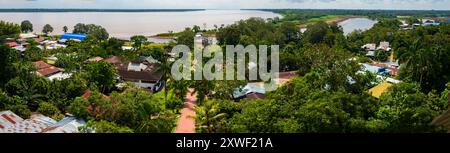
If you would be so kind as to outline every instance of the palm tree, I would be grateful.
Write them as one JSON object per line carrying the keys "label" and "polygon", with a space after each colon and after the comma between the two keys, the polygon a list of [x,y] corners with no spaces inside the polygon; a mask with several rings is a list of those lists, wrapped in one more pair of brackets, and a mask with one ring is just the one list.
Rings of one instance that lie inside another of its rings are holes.
{"label": "palm tree", "polygon": [[414,41],[408,48],[408,52],[402,55],[401,59],[405,61],[405,68],[413,75],[409,75],[415,80],[418,81],[425,91],[433,85],[428,82],[433,78],[429,78],[433,75],[437,73],[434,72],[439,70],[439,64],[436,63],[439,57],[439,51],[434,48],[429,47],[424,45],[424,39],[420,38]]}
{"label": "palm tree", "polygon": [[167,97],[168,91],[167,86],[167,82],[171,77],[171,67],[172,63],[169,61],[168,56],[164,56],[162,60],[161,62],[160,60],[159,66],[157,70],[157,72],[161,73],[162,75],[162,79],[164,82],[164,101],[167,102]]}
{"label": "palm tree", "polygon": [[184,102],[186,94],[188,93],[189,89],[188,89],[191,84],[191,81],[187,80],[173,80],[168,83],[168,87],[172,89],[173,89],[173,94],[177,97],[181,97],[181,98]]}
{"label": "palm tree", "polygon": [[217,126],[220,122],[226,115],[226,113],[222,113],[220,112],[218,103],[215,101],[207,101],[204,105],[200,106],[195,106],[196,115],[195,118],[197,126],[197,129],[201,131],[201,132],[212,133],[216,132],[216,128]]}

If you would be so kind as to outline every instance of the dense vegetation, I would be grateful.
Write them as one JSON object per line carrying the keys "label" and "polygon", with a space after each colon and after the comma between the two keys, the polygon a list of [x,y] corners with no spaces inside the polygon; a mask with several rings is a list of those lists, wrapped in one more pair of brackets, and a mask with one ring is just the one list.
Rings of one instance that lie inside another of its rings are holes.
{"label": "dense vegetation", "polygon": [[[220,29],[217,34],[220,44],[280,44],[282,49],[280,54],[281,68],[286,71],[297,71],[301,76],[273,92],[268,93],[266,98],[262,100],[251,101],[245,100],[238,103],[227,100],[212,98],[203,105],[199,106],[197,121],[199,132],[250,132],[255,133],[276,132],[299,133],[297,132],[317,133],[390,132],[444,132],[441,128],[430,124],[432,119],[447,109],[448,103],[447,95],[449,88],[448,84],[449,67],[450,44],[448,29],[450,25],[446,24],[435,27],[421,27],[411,30],[400,30],[400,22],[396,19],[383,19],[368,31],[355,31],[346,37],[342,33],[341,27],[318,22],[310,27],[303,33],[289,33],[290,26],[278,26],[272,22],[259,19],[249,19]],[[368,91],[377,80],[372,73],[357,73],[362,69],[358,62],[371,61],[364,56],[360,47],[367,43],[378,43],[382,41],[392,42],[393,47],[402,64],[399,77],[403,82],[395,85],[378,99],[371,96]]]}
{"label": "dense vegetation", "polygon": [[[86,62],[90,57],[100,56],[106,58],[113,56],[118,56],[125,60],[134,60],[141,55],[148,55],[157,51],[162,52],[163,48],[157,47],[150,48],[146,47],[130,52],[124,52],[122,48],[124,41],[114,38],[108,38],[108,34],[104,28],[94,25],[77,24],[74,28],[74,32],[81,33],[87,32],[88,36],[84,42],[68,42],[68,47],[51,50],[37,48],[38,43],[31,39],[27,41],[31,44],[26,50],[23,57],[20,52],[0,42],[0,83],[0,110],[10,110],[24,118],[28,118],[32,112],[38,112],[58,120],[63,118],[66,112],[88,121],[87,126],[82,128],[82,132],[99,132],[103,133],[122,132],[158,132],[169,133],[174,129],[177,117],[176,113],[182,104],[180,99],[168,94],[167,99],[161,94],[153,94],[145,90],[128,85],[124,89],[118,90],[115,86],[117,75],[117,71],[114,65],[102,61],[98,62]],[[35,73],[36,69],[31,62],[42,60],[51,55],[57,56],[58,60],[54,65],[64,69],[65,73],[73,73],[69,79],[51,81]],[[18,25],[1,21],[1,35],[16,38],[21,30]],[[45,32],[52,32],[51,28],[47,26]]]}
{"label": "dense vegetation", "polygon": [[[442,128],[430,124],[433,119],[448,108],[448,93],[450,93],[450,24],[441,24],[440,26],[420,27],[410,30],[401,30],[399,21],[392,16],[448,16],[448,11],[383,11],[361,10],[270,10],[286,15],[283,19],[266,20],[258,18],[243,20],[231,25],[218,27],[212,30],[202,30],[198,25],[177,33],[177,44],[188,45],[192,50],[195,46],[193,38],[198,31],[216,35],[221,47],[228,45],[280,45],[280,65],[282,71],[296,71],[300,75],[275,91],[267,93],[265,99],[234,101],[233,93],[236,88],[244,85],[249,81],[211,81],[201,80],[193,81],[185,80],[175,81],[170,74],[171,63],[166,53],[176,44],[158,45],[147,43],[144,36],[133,36],[130,43],[111,37],[103,27],[96,25],[77,24],[74,28],[73,33],[85,33],[89,35],[84,42],[69,42],[67,48],[49,50],[36,48],[35,41],[27,50],[24,57],[20,56],[19,52],[1,43],[0,52],[0,110],[9,109],[25,118],[35,111],[56,118],[61,118],[62,114],[68,111],[78,117],[88,120],[88,124],[80,130],[84,132],[119,133],[142,132],[172,132],[180,108],[189,88],[193,89],[198,99],[195,118],[198,132],[212,133],[216,132],[251,133],[356,133],[362,132],[377,133],[412,133],[445,132]],[[126,60],[135,60],[142,56],[151,56],[161,62],[158,71],[163,73],[164,90],[158,93],[150,93],[144,90],[129,86],[119,91],[114,85],[117,73],[113,65],[103,62],[85,62],[89,58],[97,56],[106,58],[114,55]],[[385,61],[389,55],[378,53],[374,59],[366,58],[361,46],[367,43],[379,43],[383,41],[391,42],[395,54],[402,65],[398,76],[392,76],[403,81],[394,85],[378,99],[367,93],[379,81],[373,73],[359,73],[363,69],[359,63],[375,60]],[[344,36],[342,27],[321,21],[315,22],[302,34],[297,24],[291,21],[319,18],[327,15],[347,15],[370,16],[380,20],[372,29],[365,31],[356,31]],[[33,73],[32,61],[40,60],[50,55],[55,55],[59,59],[55,65],[73,73],[70,79],[50,81]],[[16,36],[22,28],[18,25],[0,21],[0,36]],[[121,47],[125,45],[133,46],[132,51],[123,51]],[[417,22],[411,18],[411,23]]]}
{"label": "dense vegetation", "polygon": [[450,16],[450,11],[446,10],[352,10],[338,9],[340,10],[332,9],[262,9],[265,11],[269,11],[277,13],[283,14],[286,20],[306,20],[308,19],[331,15],[339,15],[362,16],[366,16],[372,18],[397,18],[397,16],[403,16],[426,17],[446,17]]}

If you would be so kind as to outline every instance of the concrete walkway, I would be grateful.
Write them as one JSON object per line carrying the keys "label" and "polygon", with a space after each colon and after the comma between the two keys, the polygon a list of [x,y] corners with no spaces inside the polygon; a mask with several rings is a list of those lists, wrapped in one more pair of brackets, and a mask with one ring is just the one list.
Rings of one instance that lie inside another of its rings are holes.
{"label": "concrete walkway", "polygon": [[194,108],[196,104],[196,99],[197,101],[196,94],[192,92],[194,91],[191,88],[186,96],[186,100],[184,104],[184,108],[180,111],[181,115],[179,119],[175,133],[195,133],[195,112]]}

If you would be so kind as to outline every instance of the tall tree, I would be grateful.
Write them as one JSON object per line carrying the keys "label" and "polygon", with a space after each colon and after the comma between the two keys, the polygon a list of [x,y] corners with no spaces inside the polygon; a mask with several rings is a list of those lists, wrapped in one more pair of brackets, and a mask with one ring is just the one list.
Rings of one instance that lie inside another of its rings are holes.
{"label": "tall tree", "polygon": [[297,25],[291,22],[285,22],[281,24],[281,29],[280,29],[284,35],[286,44],[287,43],[292,42],[298,42],[300,39],[300,35],[301,35],[300,31],[297,26]]}
{"label": "tall tree", "polygon": [[330,30],[328,25],[324,22],[318,22],[308,28],[304,33],[303,36],[303,40],[306,42],[315,44],[316,43],[320,43],[325,41],[325,36],[332,30]]}
{"label": "tall tree", "polygon": [[17,24],[12,23],[3,21],[0,20],[0,40],[4,39],[5,38],[17,38],[19,35],[21,31],[21,27]]}
{"label": "tall tree", "polygon": [[434,93],[425,94],[421,92],[420,85],[413,83],[401,83],[392,87],[389,92],[382,96],[380,101],[381,105],[377,113],[376,117],[388,123],[387,132],[415,132],[442,132],[442,130],[435,126],[430,124],[434,118],[442,113],[446,109],[448,104],[446,100],[441,100],[439,96]]}
{"label": "tall tree", "polygon": [[217,101],[207,101],[201,106],[195,106],[196,115],[195,117],[197,129],[198,131],[206,133],[215,133],[219,127],[218,126],[221,121],[226,115],[225,113],[221,113],[219,107],[219,105]]}
{"label": "tall tree", "polygon": [[164,85],[164,101],[167,101],[167,96],[168,92],[167,83],[168,81],[171,77],[171,70],[172,64],[170,60],[169,59],[168,55],[164,56],[162,57],[164,57],[160,63],[159,62],[159,66],[156,71],[162,74],[162,78]]}
{"label": "tall tree", "polygon": [[28,20],[24,20],[26,21],[22,21],[21,24],[21,31],[25,33],[30,32],[34,31],[33,30],[33,26],[32,23]]}
{"label": "tall tree", "polygon": [[89,80],[93,83],[104,93],[107,91],[109,91],[116,81],[117,75],[117,71],[115,67],[115,66],[103,61],[99,61],[101,62],[94,62],[90,64],[86,67],[87,76],[87,80]]}
{"label": "tall tree", "polygon": [[194,25],[192,29],[194,33],[197,33],[201,31],[201,30],[200,26],[196,25]]}
{"label": "tall tree", "polygon": [[25,53],[25,59],[29,61],[37,61],[42,59],[45,55],[45,53],[38,47],[34,45],[30,45],[32,46],[27,47]]}
{"label": "tall tree", "polygon": [[66,33],[67,33],[68,29],[68,27],[66,26],[63,27],[63,32]]}
{"label": "tall tree", "polygon": [[177,44],[180,45],[184,45],[188,46],[191,50],[194,48],[194,40],[195,34],[192,29],[188,28],[186,28],[183,32],[182,31],[177,39]]}
{"label": "tall tree", "polygon": [[46,24],[43,28],[42,32],[46,35],[49,33],[53,32],[54,29],[53,28],[50,24]]}
{"label": "tall tree", "polygon": [[142,43],[147,41],[147,38],[145,36],[139,35],[135,35],[137,36],[133,36],[130,38],[131,40],[134,44],[133,43],[133,48],[136,50],[140,49],[142,47]]}
{"label": "tall tree", "polygon": [[87,24],[79,23],[74,26],[73,33],[79,33],[86,34],[90,35],[96,39],[103,40],[105,40],[109,38],[109,34],[106,29],[101,26],[93,24]]}
{"label": "tall tree", "polygon": [[14,72],[15,70],[14,64],[18,62],[20,60],[19,56],[19,52],[17,50],[13,49],[6,45],[2,43],[0,43],[0,79],[0,87],[4,87],[2,86],[7,83],[10,79],[14,78],[15,76]]}

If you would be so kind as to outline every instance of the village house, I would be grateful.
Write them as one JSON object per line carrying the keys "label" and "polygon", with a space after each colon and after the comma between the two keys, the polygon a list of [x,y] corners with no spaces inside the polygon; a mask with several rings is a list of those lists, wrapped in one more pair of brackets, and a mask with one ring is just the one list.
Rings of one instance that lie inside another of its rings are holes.
{"label": "village house", "polygon": [[[260,99],[264,99],[266,91],[264,82],[251,82],[244,86],[235,89],[233,93],[233,97],[235,101],[239,101],[243,99],[255,100]],[[273,80],[278,87],[282,86],[289,82],[292,79],[298,76],[297,72],[291,71],[293,72],[279,72],[275,74],[279,77],[273,79]]]}
{"label": "village house", "polygon": [[76,34],[70,33],[66,33],[62,35],[61,34],[60,40],[64,40],[62,41],[67,40],[65,41],[70,40],[78,41],[82,41],[88,36],[85,34]]}
{"label": "village house", "polygon": [[2,111],[0,114],[0,133],[79,133],[78,128],[86,124],[85,123],[84,120],[77,119],[73,116],[69,115],[61,120],[57,121],[49,117],[36,113],[32,114],[29,119],[24,119],[20,117],[14,113],[10,111]]}
{"label": "village house", "polygon": [[39,48],[44,49],[44,45],[45,47],[45,49],[50,50],[61,48],[64,48],[68,46],[63,44],[58,43],[58,41],[49,40],[45,40],[41,42],[39,42],[40,46],[38,46]]}
{"label": "village house", "polygon": [[205,36],[201,33],[197,33],[194,39],[195,44],[205,46],[214,45],[218,43],[217,38],[215,37],[209,36]]}
{"label": "village house", "polygon": [[378,46],[374,43],[371,43],[363,45],[361,48],[365,50],[366,52],[367,50],[367,52],[366,56],[369,57],[375,57],[376,55],[376,51],[392,51],[392,47],[391,49],[390,44],[391,43],[384,41],[379,43],[381,44],[377,47]]}
{"label": "village house", "polygon": [[422,25],[425,26],[438,26],[441,24],[438,22],[434,19],[422,19]]}
{"label": "village house", "polygon": [[234,97],[235,101],[238,101],[242,99],[249,99],[251,100],[262,99],[266,96],[265,95],[266,92],[264,88],[255,83],[250,83],[245,86],[237,89],[236,89],[233,94],[233,99]]}
{"label": "village house", "polygon": [[366,44],[361,47],[361,48],[366,50],[367,51],[375,51],[376,49],[376,44],[374,43],[368,43],[370,44]]}
{"label": "village house", "polygon": [[381,42],[380,43],[380,44],[378,48],[376,49],[379,50],[390,51],[391,50],[390,45],[390,43],[385,41]]}
{"label": "village house", "polygon": [[22,33],[18,36],[22,39],[37,38],[38,36],[36,34],[32,33]]}
{"label": "village house", "polygon": [[159,64],[152,58],[149,57],[145,58],[140,58],[139,60],[128,62],[122,62],[118,57],[114,56],[103,60],[107,62],[115,65],[118,71],[119,76],[119,83],[128,82],[132,83],[134,85],[145,89],[149,89],[153,91],[159,91],[162,86],[163,82],[161,82],[162,77],[162,73],[159,72],[158,69]]}
{"label": "village house", "polygon": [[37,69],[36,74],[45,77],[50,80],[55,80],[53,79],[61,80],[65,79],[70,78],[72,74],[68,73],[64,73],[62,69],[51,65],[46,63],[43,61],[36,61],[38,62],[33,62],[33,64]]}

